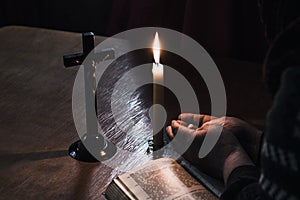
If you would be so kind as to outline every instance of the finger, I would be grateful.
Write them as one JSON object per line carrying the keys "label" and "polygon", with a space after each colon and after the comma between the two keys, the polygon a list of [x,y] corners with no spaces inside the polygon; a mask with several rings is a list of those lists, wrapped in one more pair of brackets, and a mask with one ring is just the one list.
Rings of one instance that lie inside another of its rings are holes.
{"label": "finger", "polygon": [[202,124],[207,122],[213,119],[214,119],[218,118],[213,116],[201,114],[184,113],[178,116],[178,119],[183,121],[187,123],[188,124],[193,124],[199,126],[203,125]]}
{"label": "finger", "polygon": [[191,129],[195,130],[199,127],[191,123],[189,124],[184,121],[180,120],[176,120],[179,124],[184,126],[190,129]]}
{"label": "finger", "polygon": [[172,120],[171,122],[171,126],[167,127],[167,131],[169,131],[168,133],[171,138],[173,138],[176,134],[178,130],[179,126],[178,125],[184,126],[187,127],[188,125],[188,124],[180,120]]}
{"label": "finger", "polygon": [[177,122],[178,121],[173,120],[172,123],[172,125],[171,125],[173,129],[174,129],[178,132],[176,133],[180,132],[186,134],[193,134],[195,130],[193,129],[187,128],[189,127],[184,126]]}
{"label": "finger", "polygon": [[168,135],[172,140],[174,138],[174,134],[172,130],[172,127],[171,126],[167,126],[166,129]]}
{"label": "finger", "polygon": [[181,120],[176,120],[179,124],[187,127],[189,124]]}

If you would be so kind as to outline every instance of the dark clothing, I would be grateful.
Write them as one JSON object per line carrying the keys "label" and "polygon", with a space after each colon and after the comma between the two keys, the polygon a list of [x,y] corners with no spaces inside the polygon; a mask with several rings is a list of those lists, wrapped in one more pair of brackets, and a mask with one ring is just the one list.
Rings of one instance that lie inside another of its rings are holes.
{"label": "dark clothing", "polygon": [[[261,167],[257,168],[252,166],[245,166],[236,168],[230,175],[227,183],[227,187],[221,198],[225,200],[232,200],[236,199],[241,200],[259,199],[293,200],[300,199],[300,129],[300,64],[299,60],[300,56],[300,22],[297,22],[273,44],[272,48],[269,52],[268,57],[270,59],[265,62],[267,69],[267,73],[272,74],[269,81],[278,81],[278,88],[273,88],[276,93],[273,105],[268,114],[267,121],[267,127],[264,140],[261,151]],[[282,74],[280,80],[274,80],[274,75]]]}
{"label": "dark clothing", "polygon": [[300,182],[300,96],[300,66],[287,69],[284,73],[282,81],[282,85],[279,91],[273,106],[268,116],[268,125],[267,134],[262,148],[261,157],[262,166],[260,172],[258,168],[251,166],[244,166],[236,168],[229,177],[226,190],[220,199],[229,200],[237,199],[241,200],[264,199],[293,200],[300,199],[299,180]]}
{"label": "dark clothing", "polygon": [[[231,174],[228,179],[227,185],[228,185],[227,189],[226,190],[222,195],[222,199],[263,199],[261,198],[257,198],[262,196],[263,195],[263,191],[259,188],[257,183],[260,175],[260,172],[258,168],[254,166],[243,166],[235,169]],[[266,199],[268,198],[263,198]]]}

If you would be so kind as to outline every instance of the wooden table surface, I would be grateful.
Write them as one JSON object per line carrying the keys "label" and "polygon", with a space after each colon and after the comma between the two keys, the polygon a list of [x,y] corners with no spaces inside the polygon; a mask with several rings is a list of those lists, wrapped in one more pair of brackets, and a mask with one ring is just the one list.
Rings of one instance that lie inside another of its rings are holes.
{"label": "wooden table surface", "polygon": [[[74,124],[72,114],[72,90],[78,67],[68,69],[64,68],[62,59],[63,55],[81,51],[81,34],[25,27],[11,26],[0,29],[0,133],[0,199],[104,199],[103,192],[107,184],[117,175],[121,173],[119,169],[113,169],[102,163],[83,163],[70,158],[66,153],[71,143],[79,139]],[[269,107],[270,101],[263,86],[261,79],[261,69],[259,65],[243,61],[237,61],[229,59],[216,59],[217,64],[224,79],[228,101],[228,114],[240,117],[263,129],[264,123],[264,118]],[[110,99],[103,90],[112,86],[109,82],[109,76],[102,80],[101,87],[97,89],[99,122],[103,125],[107,137],[120,148],[135,153],[128,156],[118,155],[120,159],[124,159],[123,168],[130,169],[147,160],[146,158],[142,161],[140,155],[144,155],[149,137],[150,123],[147,113],[151,102],[149,97],[152,90],[146,87],[138,91],[131,101],[133,119],[136,123],[134,134],[124,134],[116,128],[104,105]],[[169,99],[170,103],[166,103],[169,120],[177,115],[176,104]],[[119,113],[120,118],[124,117],[124,124],[128,119],[126,113]],[[103,41],[103,37],[96,37],[96,43]],[[201,106],[209,105],[206,99]],[[210,111],[203,108],[204,113]]]}

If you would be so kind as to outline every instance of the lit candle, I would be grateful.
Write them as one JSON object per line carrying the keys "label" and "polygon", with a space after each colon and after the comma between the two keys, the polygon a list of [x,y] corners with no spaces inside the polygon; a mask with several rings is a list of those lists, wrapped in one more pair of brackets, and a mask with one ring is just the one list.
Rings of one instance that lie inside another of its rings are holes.
{"label": "lit candle", "polygon": [[[153,50],[154,62],[152,67],[153,81],[153,105],[158,104],[159,104],[163,105],[164,99],[164,93],[162,85],[163,85],[164,81],[164,71],[163,66],[160,62],[160,46],[158,34],[156,31],[154,42],[153,45]],[[153,106],[152,120],[153,136],[153,140],[154,148],[159,148],[163,146],[164,145],[163,138],[163,131],[160,126],[161,124],[160,120],[162,120],[162,118],[161,114],[158,109],[157,111],[157,106]]]}

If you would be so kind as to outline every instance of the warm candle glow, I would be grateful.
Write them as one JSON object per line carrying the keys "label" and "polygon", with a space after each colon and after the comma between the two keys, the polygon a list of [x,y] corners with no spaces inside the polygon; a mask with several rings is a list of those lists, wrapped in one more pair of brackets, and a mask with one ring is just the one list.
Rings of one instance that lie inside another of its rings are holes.
{"label": "warm candle glow", "polygon": [[160,59],[160,46],[158,33],[156,32],[153,44],[153,54],[155,62],[155,63],[159,63]]}

